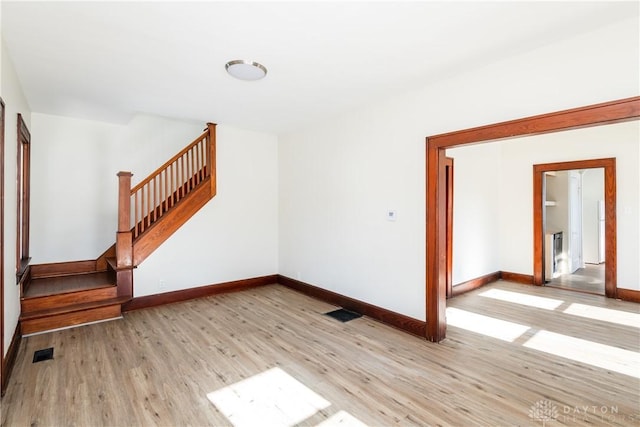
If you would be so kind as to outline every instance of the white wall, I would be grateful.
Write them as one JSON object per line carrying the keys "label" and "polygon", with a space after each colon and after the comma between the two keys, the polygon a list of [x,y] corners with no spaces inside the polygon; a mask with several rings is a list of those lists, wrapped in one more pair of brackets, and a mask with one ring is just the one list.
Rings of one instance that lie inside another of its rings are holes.
{"label": "white wall", "polygon": [[276,274],[278,269],[278,147],[275,135],[246,131],[220,124],[217,129],[217,195],[187,223],[139,266],[134,273],[134,296],[139,296],[267,275]]}
{"label": "white wall", "polygon": [[447,156],[454,158],[453,255],[453,268],[452,281],[454,286],[474,278],[493,273],[500,270],[499,252],[497,247],[500,223],[501,200],[500,185],[502,161],[500,146],[496,144],[482,144],[460,149],[447,149]]}
{"label": "white wall", "polygon": [[616,157],[617,185],[617,221],[618,287],[630,289],[640,290],[640,275],[638,269],[638,259],[640,259],[640,229],[639,225],[640,209],[640,179],[638,157],[640,146],[640,121],[629,122],[516,139],[498,143],[502,146],[502,157],[503,161],[502,178],[503,215],[501,219],[501,270],[527,274],[533,274],[533,259],[532,164],[538,164],[612,157]]}
{"label": "white wall", "polygon": [[31,233],[31,243],[30,248],[33,264],[95,259],[114,243],[117,224],[117,177],[119,152],[124,160],[129,157],[122,140],[125,130],[123,126],[91,121],[34,113],[32,119]]}
{"label": "white wall", "polygon": [[[639,23],[634,17],[613,25],[505,60],[368,106],[280,138],[280,273],[419,319],[425,319],[425,136],[496,122],[639,95]],[[531,273],[531,248],[506,256],[502,269],[515,272]],[[530,226],[531,205],[517,198],[499,221],[513,214]],[[517,239],[531,240],[531,235],[526,227],[509,236],[505,250]],[[387,208],[398,210],[398,220],[391,224],[384,219]],[[623,269],[620,278],[626,286],[633,286],[629,272]],[[494,271],[490,258],[486,267],[473,266],[479,271]],[[638,245],[626,239],[623,251]],[[501,251],[498,245],[486,249]],[[469,276],[460,270],[460,278]]]}
{"label": "white wall", "polygon": [[32,183],[31,252],[33,264],[91,259],[95,259],[114,243],[117,226],[117,199],[118,179],[116,175],[119,171],[130,171],[134,174],[132,181],[134,185],[152,172],[202,133],[205,124],[174,120],[155,116],[137,115],[126,126],[100,122],[34,113],[32,135]]}
{"label": "white wall", "polygon": [[[205,125],[139,114],[125,126],[33,113],[31,252],[34,264],[90,259],[94,259],[114,243],[117,224],[117,171],[128,170],[134,173],[133,184],[140,181],[202,133]],[[139,296],[277,273],[277,197],[277,138],[273,135],[249,132],[221,125],[217,129],[217,151],[218,195],[134,271],[134,295]],[[167,283],[160,288],[159,281]]]}
{"label": "white wall", "polygon": [[546,176],[546,200],[552,201],[556,203],[554,206],[546,206],[546,231],[563,231],[565,240],[568,232],[569,211],[568,176],[568,171],[559,171],[552,175]]}
{"label": "white wall", "polygon": [[31,131],[31,112],[13,65],[2,39],[0,48],[1,52],[1,63],[0,94],[5,104],[5,153],[4,172],[5,176],[4,191],[5,200],[4,233],[4,278],[4,346],[5,355],[15,330],[20,312],[19,288],[16,284],[16,216],[17,208],[16,185],[17,133],[17,114],[21,113],[26,124]]}

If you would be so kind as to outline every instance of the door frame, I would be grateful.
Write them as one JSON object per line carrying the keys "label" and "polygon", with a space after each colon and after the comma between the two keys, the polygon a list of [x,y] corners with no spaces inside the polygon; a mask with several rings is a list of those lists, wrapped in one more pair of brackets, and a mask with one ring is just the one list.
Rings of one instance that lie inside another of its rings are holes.
{"label": "door frame", "polygon": [[445,161],[447,149],[462,146],[518,137],[615,123],[640,119],[640,96],[629,98],[520,119],[426,137],[426,279],[425,288],[426,321],[425,336],[431,342],[439,342],[446,337],[446,276],[447,272],[446,217],[446,190]]}
{"label": "door frame", "polygon": [[453,283],[452,279],[453,259],[453,207],[454,185],[454,159],[450,157],[445,157],[446,193],[446,231],[447,253],[446,290],[446,298],[451,298],[453,295]]}
{"label": "door frame", "polygon": [[533,227],[534,255],[533,264],[534,268],[533,285],[544,286],[544,212],[543,181],[545,172],[554,171],[564,171],[578,169],[604,168],[604,184],[605,192],[604,196],[605,208],[605,296],[612,298],[617,297],[617,230],[616,207],[616,158],[604,158],[598,159],[581,160],[533,165],[533,214],[534,222]]}
{"label": "door frame", "polygon": [[0,394],[2,394],[5,379],[4,334],[4,272],[5,259],[4,254],[4,196],[5,160],[5,144],[4,140],[5,132],[5,102],[0,97]]}

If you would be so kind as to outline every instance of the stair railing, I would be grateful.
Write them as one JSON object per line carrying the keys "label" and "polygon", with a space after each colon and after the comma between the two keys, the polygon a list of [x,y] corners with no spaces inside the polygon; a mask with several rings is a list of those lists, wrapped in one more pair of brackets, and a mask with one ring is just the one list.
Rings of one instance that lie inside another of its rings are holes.
{"label": "stair railing", "polygon": [[208,180],[211,187],[211,194],[215,196],[216,190],[215,167],[215,124],[207,122],[207,128],[204,133],[138,184],[131,189],[131,172],[119,172],[118,232],[116,246],[116,262],[117,268],[132,268],[131,244],[143,233],[198,186]]}

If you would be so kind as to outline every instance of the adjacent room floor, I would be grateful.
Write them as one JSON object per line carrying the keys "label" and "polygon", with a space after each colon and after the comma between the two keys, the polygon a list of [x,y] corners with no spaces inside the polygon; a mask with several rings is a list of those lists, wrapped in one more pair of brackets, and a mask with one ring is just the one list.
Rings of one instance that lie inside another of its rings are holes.
{"label": "adjacent room floor", "polygon": [[[601,297],[551,288],[519,285],[500,281],[448,301],[448,339],[437,345],[362,317],[344,323],[323,314],[336,308],[278,285],[126,313],[125,319],[24,338],[6,395],[2,400],[2,425],[166,426],[197,425],[233,426],[356,425],[382,426],[403,425],[550,425],[629,425],[640,421],[640,305]],[[53,359],[32,363],[35,350],[54,347]]]}
{"label": "adjacent room floor", "polygon": [[573,274],[564,274],[551,280],[547,285],[548,286],[594,293],[600,295],[605,295],[605,264],[585,264],[585,267],[577,269]]}

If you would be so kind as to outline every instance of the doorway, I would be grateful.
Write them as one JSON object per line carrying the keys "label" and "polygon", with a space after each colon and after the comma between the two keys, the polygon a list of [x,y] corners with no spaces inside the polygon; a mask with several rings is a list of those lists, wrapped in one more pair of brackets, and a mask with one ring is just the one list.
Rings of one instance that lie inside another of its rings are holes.
{"label": "doorway", "polygon": [[[426,137],[426,267],[425,302],[426,320],[425,337],[432,342],[439,342],[446,337],[446,206],[445,167],[446,149],[508,138],[553,132],[637,120],[640,116],[640,96],[624,99],[505,122]],[[607,296],[614,297],[616,290],[616,266],[611,264],[609,259],[616,256],[615,218],[615,193],[612,198],[614,205],[609,207],[605,221],[606,235],[611,244],[607,248],[605,271],[607,285],[605,289]],[[534,225],[534,267],[535,273],[532,282],[541,285],[543,281],[542,270],[543,266],[542,253],[543,234],[541,220],[538,226]],[[540,191],[533,212],[542,217],[542,199]],[[613,174],[604,174],[615,181],[615,169]],[[540,173],[538,185],[542,186],[542,175]],[[538,181],[534,172],[534,182]],[[607,196],[612,197],[608,190]]]}
{"label": "doorway", "polygon": [[544,278],[546,286],[576,290],[605,296],[605,241],[606,237],[604,223],[605,206],[604,199],[604,168],[585,169],[545,172],[543,176],[544,224]]}
{"label": "doorway", "polygon": [[[608,158],[533,165],[534,197],[534,284],[567,288],[602,294],[614,299],[617,293],[616,272],[617,267],[616,236],[616,183],[615,158]],[[602,213],[595,212],[597,222],[602,218],[602,224],[595,224],[594,227],[601,227],[602,241],[597,243],[595,260],[598,265],[604,260],[604,267],[588,266],[584,262],[583,213],[583,191],[585,171],[602,170],[604,179],[602,204],[595,204],[594,209],[602,209]],[[588,287],[597,283],[599,275],[602,275],[603,289]],[[561,245],[556,244],[558,235],[563,236]],[[562,252],[557,254],[558,246]]]}

